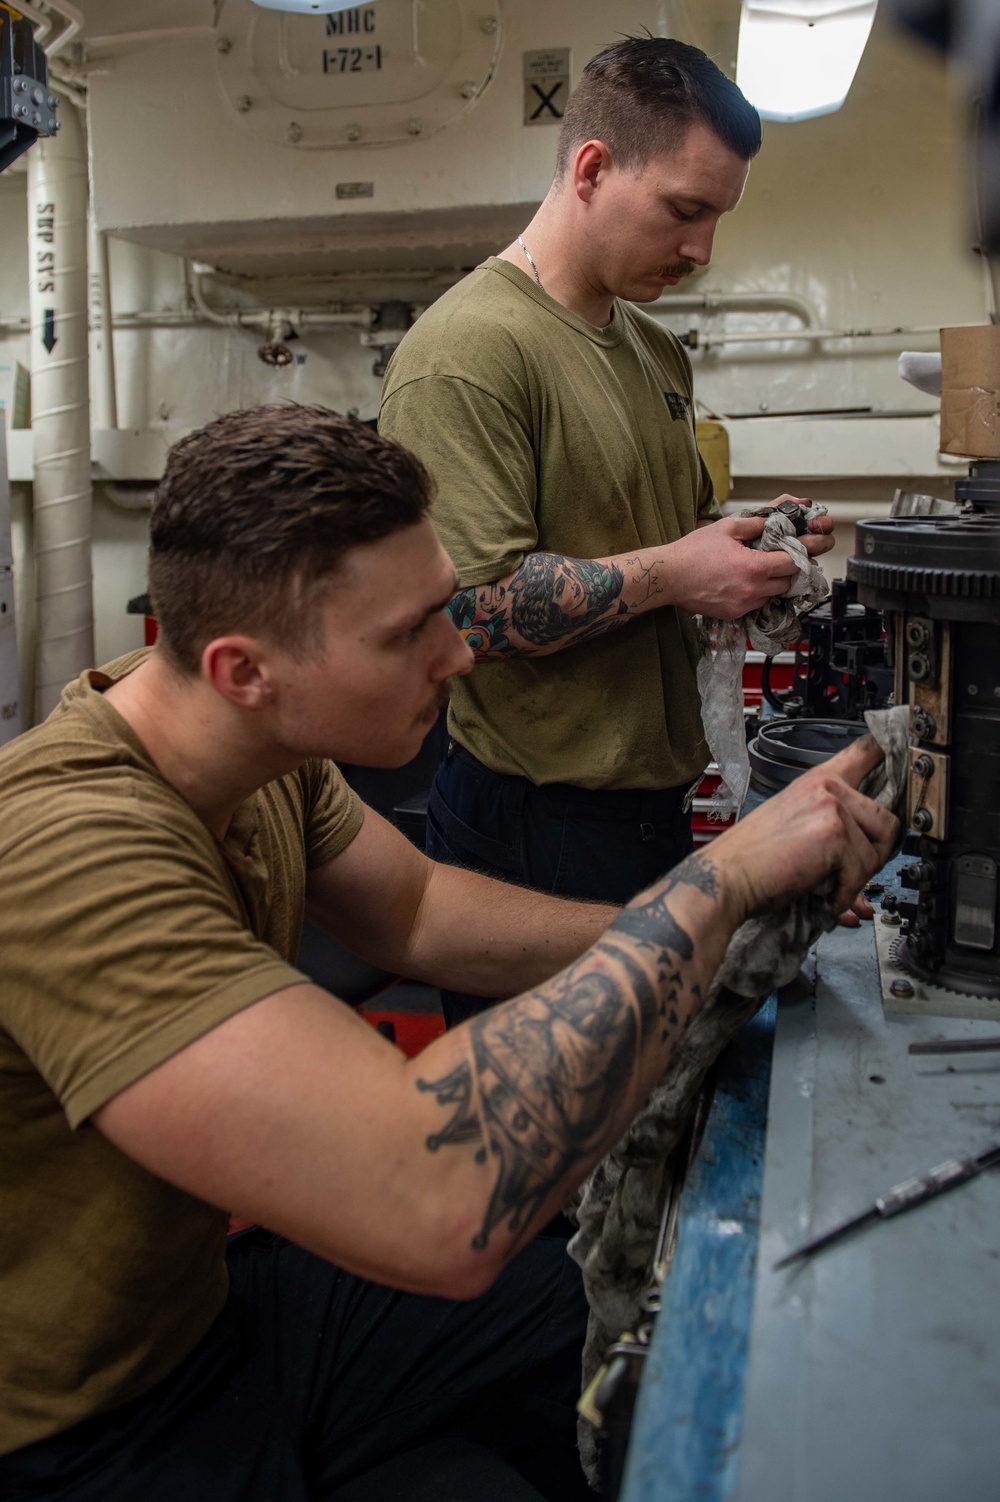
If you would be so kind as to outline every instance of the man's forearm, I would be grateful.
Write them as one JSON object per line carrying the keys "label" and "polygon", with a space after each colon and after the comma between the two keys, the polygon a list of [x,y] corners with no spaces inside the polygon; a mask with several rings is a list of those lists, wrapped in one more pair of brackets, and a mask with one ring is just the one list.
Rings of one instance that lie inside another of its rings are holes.
{"label": "man's forearm", "polygon": [[622,626],[633,617],[668,602],[664,590],[662,548],[650,548],[597,560],[579,559],[546,552],[530,553],[517,570],[502,579],[462,590],[448,607],[453,620],[480,662],[504,659],[516,655],[547,655]]}
{"label": "man's forearm", "polygon": [[492,997],[508,997],[529,990],[568,965],[594,943],[619,913],[619,906],[570,900],[494,880],[474,871],[434,863],[410,933],[402,967],[407,974],[442,987]]}
{"label": "man's forearm", "polygon": [[738,899],[710,859],[692,856],[620,913],[599,941],[569,968],[525,995],[483,1014],[447,1036],[407,1067],[417,1091],[432,1096],[441,1111],[441,1127],[425,1139],[429,1153],[452,1149],[468,1155],[469,1169],[480,1168],[484,1212],[472,1245],[509,1256],[561,1205],[589,1169],[613,1144],[666,1066],[705,999],[732,932],[743,915]]}

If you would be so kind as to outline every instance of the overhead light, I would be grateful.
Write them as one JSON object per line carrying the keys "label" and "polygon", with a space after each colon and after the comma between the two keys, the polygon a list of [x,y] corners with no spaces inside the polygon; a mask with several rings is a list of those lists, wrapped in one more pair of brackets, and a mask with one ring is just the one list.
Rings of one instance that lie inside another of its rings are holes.
{"label": "overhead light", "polygon": [[254,0],[255,3],[265,9],[304,14],[329,14],[355,8],[358,0]]}
{"label": "overhead light", "polygon": [[736,84],[765,120],[798,121],[837,111],[844,103],[866,45],[877,8],[877,0],[742,0],[737,59]]}

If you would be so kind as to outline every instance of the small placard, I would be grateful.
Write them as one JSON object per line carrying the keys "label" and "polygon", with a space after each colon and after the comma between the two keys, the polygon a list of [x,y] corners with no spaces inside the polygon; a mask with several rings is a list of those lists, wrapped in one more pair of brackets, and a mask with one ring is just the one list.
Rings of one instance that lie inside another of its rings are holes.
{"label": "small placard", "polygon": [[570,48],[558,48],[524,52],[524,125],[557,124],[561,122],[570,90]]}
{"label": "small placard", "polygon": [[372,198],[374,194],[374,182],[345,182],[336,184],[335,195],[338,200],[366,198]]}

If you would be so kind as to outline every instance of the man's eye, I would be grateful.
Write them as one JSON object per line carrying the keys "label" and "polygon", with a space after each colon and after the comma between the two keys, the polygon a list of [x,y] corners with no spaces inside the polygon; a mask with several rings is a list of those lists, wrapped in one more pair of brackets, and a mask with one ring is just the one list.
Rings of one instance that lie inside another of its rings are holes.
{"label": "man's eye", "polygon": [[671,204],[669,207],[674,217],[683,222],[692,222],[697,216],[697,211],[688,213],[683,211],[675,205]]}
{"label": "man's eye", "polygon": [[407,629],[399,634],[399,642],[406,644],[415,641],[424,628],[425,622],[418,625]]}

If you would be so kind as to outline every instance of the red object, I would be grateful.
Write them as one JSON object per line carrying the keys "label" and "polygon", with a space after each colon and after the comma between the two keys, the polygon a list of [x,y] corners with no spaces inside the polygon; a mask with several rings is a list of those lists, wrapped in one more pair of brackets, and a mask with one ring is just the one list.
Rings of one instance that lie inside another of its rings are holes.
{"label": "red object", "polygon": [[156,618],[147,615],[144,619],[144,638],[146,646],[151,646],[155,644],[158,634],[158,624]]}
{"label": "red object", "polygon": [[360,1015],[374,1027],[383,1021],[391,1021],[395,1031],[395,1044],[409,1057],[413,1057],[445,1031],[444,1019],[440,1013],[415,1012],[407,1011],[394,1012],[389,1008],[378,1009],[364,1008]]}

